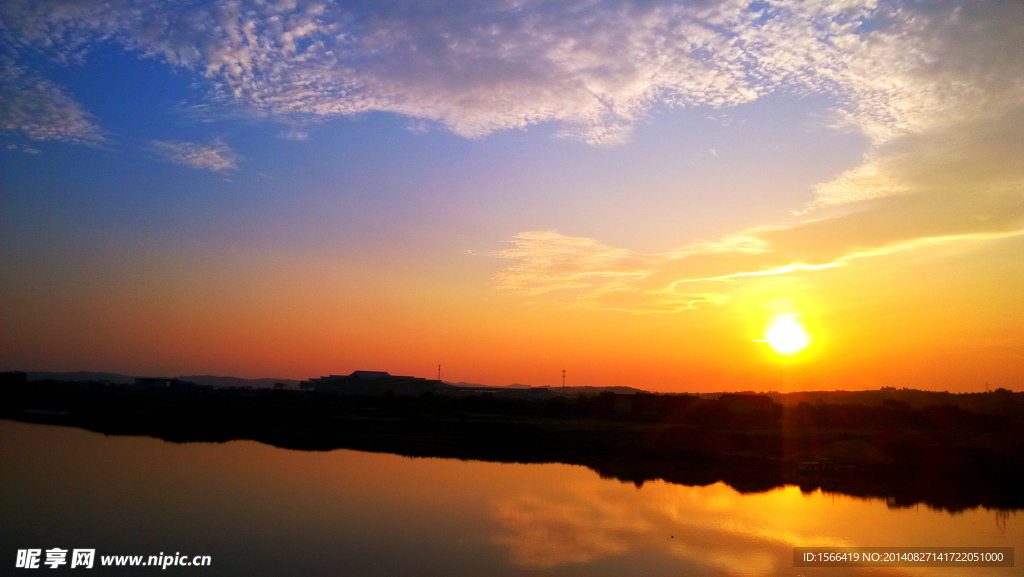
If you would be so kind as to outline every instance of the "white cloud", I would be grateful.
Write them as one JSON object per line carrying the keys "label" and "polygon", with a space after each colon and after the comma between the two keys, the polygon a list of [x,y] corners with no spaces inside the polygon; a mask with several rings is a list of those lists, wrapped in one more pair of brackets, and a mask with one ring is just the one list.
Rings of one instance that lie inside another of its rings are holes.
{"label": "white cloud", "polygon": [[287,140],[298,141],[303,141],[308,140],[309,136],[310,136],[308,131],[295,128],[291,128],[281,131],[278,135],[279,138]]}
{"label": "white cloud", "polygon": [[149,150],[164,160],[192,168],[221,172],[229,170],[236,170],[239,157],[226,143],[216,140],[208,144],[200,144],[188,142],[151,140],[148,144]]}
{"label": "white cloud", "polygon": [[97,145],[104,143],[107,139],[93,121],[92,116],[59,85],[15,64],[10,58],[0,57],[0,131],[18,133],[34,141],[59,141],[82,144]]}
{"label": "white cloud", "polygon": [[[78,58],[95,42],[111,39],[128,49],[192,71],[209,80],[213,102],[243,104],[258,115],[311,119],[383,110],[438,123],[467,138],[548,121],[561,123],[562,133],[601,143],[622,141],[654,105],[729,107],[780,91],[829,94],[837,103],[834,125],[859,131],[878,144],[948,122],[986,114],[1021,99],[1020,47],[1005,42],[1019,32],[1013,23],[1021,9],[992,2],[982,9],[926,8],[874,0],[749,2],[744,0],[673,2],[498,0],[479,2],[399,1],[366,4],[317,0],[278,2],[221,0],[205,4],[119,0],[7,0],[0,15],[17,44],[51,52],[58,58]],[[997,58],[1002,70],[992,73],[989,55],[1012,52]]]}

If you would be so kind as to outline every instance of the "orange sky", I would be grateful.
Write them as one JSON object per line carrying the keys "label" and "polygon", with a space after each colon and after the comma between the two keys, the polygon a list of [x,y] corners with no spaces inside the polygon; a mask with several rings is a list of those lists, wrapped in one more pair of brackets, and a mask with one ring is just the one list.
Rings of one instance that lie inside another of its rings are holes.
{"label": "orange sky", "polygon": [[[558,386],[565,368],[570,385],[625,385],[657,391],[861,389],[889,386],[958,391],[1024,387],[1024,41],[1024,6],[995,2],[934,6],[885,2],[710,2],[705,5],[588,3],[577,13],[553,6],[475,8],[457,16],[439,4],[410,12],[383,7],[345,8],[312,0],[306,8],[253,4],[245,22],[223,1],[192,14],[155,2],[145,17],[168,26],[140,29],[131,4],[49,3],[10,3],[1,15],[17,43],[0,60],[0,234],[0,367],[9,370],[87,370],[162,376],[205,374],[298,379],[372,369],[432,378],[441,363],[445,381]],[[780,314],[803,323],[811,346],[783,356],[761,340]],[[221,33],[236,24],[258,37]]]}

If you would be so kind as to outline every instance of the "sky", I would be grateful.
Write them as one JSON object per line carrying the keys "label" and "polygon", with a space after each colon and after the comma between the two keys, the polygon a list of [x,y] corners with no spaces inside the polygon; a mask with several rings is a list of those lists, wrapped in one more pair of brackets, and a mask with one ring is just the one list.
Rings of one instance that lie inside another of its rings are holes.
{"label": "sky", "polygon": [[[4,370],[90,370],[156,376],[205,374],[299,379],[368,369],[433,378],[487,384],[560,385],[564,368],[570,385],[629,386],[664,392],[867,389],[889,386],[964,392],[1024,386],[1024,5],[1017,2],[654,0],[296,1],[7,0],[0,5],[0,367]],[[803,329],[808,346],[787,355],[769,337],[780,319]]]}

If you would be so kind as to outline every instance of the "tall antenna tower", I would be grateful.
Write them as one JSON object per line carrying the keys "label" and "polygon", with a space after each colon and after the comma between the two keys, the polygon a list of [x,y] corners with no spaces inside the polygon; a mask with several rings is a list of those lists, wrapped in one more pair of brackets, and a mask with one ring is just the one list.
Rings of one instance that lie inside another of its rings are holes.
{"label": "tall antenna tower", "polygon": [[438,368],[438,377],[437,379],[440,383],[441,379],[441,366],[439,363]]}
{"label": "tall antenna tower", "polygon": [[565,389],[566,374],[566,370],[564,369],[562,369],[562,382],[563,394]]}

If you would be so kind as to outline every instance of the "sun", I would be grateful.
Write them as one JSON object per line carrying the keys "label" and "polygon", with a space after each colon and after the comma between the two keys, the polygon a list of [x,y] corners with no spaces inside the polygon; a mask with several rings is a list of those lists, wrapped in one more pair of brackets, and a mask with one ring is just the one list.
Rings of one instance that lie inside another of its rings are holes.
{"label": "sun", "polygon": [[779,353],[789,355],[800,351],[808,346],[810,338],[801,323],[789,317],[783,317],[774,321],[767,331],[765,339],[772,348]]}

